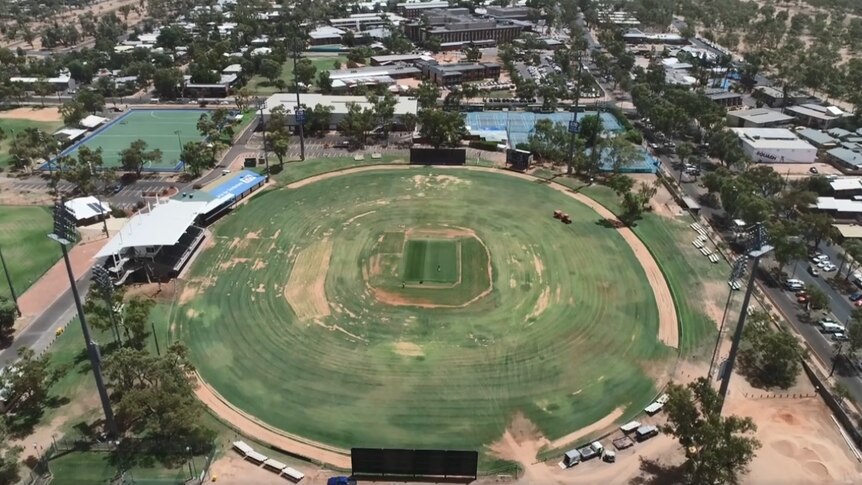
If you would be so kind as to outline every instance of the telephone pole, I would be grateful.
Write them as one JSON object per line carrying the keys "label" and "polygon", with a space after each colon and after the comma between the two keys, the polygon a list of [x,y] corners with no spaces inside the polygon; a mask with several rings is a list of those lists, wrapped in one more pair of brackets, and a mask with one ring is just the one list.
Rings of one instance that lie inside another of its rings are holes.
{"label": "telephone pole", "polygon": [[16,309],[16,311],[19,317],[23,315],[18,304],[17,294],[16,294],[7,265],[2,252],[2,248],[0,248],[0,264],[2,264],[5,276],[10,292],[11,297]]}

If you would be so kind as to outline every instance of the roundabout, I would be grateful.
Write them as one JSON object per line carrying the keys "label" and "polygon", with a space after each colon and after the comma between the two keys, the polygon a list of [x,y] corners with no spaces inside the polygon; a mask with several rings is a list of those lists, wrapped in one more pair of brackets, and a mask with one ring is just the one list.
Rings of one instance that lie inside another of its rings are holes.
{"label": "roundabout", "polygon": [[[550,440],[560,439],[611,414],[632,415],[654,397],[658,380],[676,358],[676,318],[668,289],[654,260],[630,231],[604,223],[609,214],[532,179],[495,171],[401,167],[392,170],[366,169],[327,174],[259,195],[215,226],[213,240],[192,266],[170,320],[176,336],[186,342],[205,387],[248,419],[288,436],[336,449],[358,446],[480,449],[500,438],[514,415],[526,416]],[[551,216],[558,209],[571,215],[572,224],[563,224]]]}

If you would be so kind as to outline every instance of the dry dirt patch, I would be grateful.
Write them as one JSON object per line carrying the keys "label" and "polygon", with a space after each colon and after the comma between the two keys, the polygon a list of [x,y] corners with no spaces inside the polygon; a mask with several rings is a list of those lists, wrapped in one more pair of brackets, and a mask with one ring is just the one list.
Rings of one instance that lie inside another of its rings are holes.
{"label": "dry dirt patch", "polygon": [[420,356],[424,356],[424,352],[422,348],[418,345],[414,343],[408,342],[398,342],[394,344],[396,354],[404,356],[415,357]]}
{"label": "dry dirt patch", "polygon": [[325,282],[330,260],[333,242],[329,239],[324,239],[316,242],[299,252],[292,268],[288,282],[284,290],[284,295],[299,320],[306,320],[330,315],[330,310],[325,291]]}
{"label": "dry dirt patch", "polygon": [[25,120],[41,122],[61,122],[63,119],[57,107],[36,108],[26,107],[21,107],[5,111],[0,111],[0,119],[8,119]]}

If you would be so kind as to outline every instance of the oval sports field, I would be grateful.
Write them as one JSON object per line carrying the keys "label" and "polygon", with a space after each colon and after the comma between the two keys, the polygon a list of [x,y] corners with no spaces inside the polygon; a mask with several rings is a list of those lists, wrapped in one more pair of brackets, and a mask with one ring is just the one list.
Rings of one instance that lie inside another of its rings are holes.
{"label": "oval sports field", "polygon": [[[261,194],[214,226],[214,242],[195,260],[172,316],[172,328],[187,343],[202,378],[229,403],[273,428],[334,447],[369,446],[478,449],[499,439],[513,416],[521,412],[552,441],[616,412],[624,417],[638,412],[656,393],[654,381],[672,362],[677,352],[660,341],[658,296],[628,241],[591,208],[568,195],[531,180],[488,171],[414,168],[402,170],[365,170],[325,176]],[[566,225],[551,216],[558,209],[571,215],[573,223]]]}

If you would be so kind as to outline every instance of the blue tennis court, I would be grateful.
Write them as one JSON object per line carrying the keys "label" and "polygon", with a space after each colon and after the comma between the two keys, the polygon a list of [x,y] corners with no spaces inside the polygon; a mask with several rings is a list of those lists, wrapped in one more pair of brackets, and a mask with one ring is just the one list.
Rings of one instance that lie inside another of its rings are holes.
{"label": "blue tennis court", "polygon": [[[567,112],[547,113],[537,113],[518,111],[507,112],[486,111],[482,112],[472,112],[465,114],[465,122],[471,134],[478,135],[490,141],[499,141],[508,140],[511,147],[521,143],[526,143],[530,135],[534,130],[536,123],[540,120],[548,119],[555,123],[560,123],[567,126],[572,119],[572,113]],[[577,117],[580,122],[584,117],[598,114],[602,121],[603,127],[607,132],[622,132],[623,128],[617,119],[609,112],[593,112],[579,112]]]}

